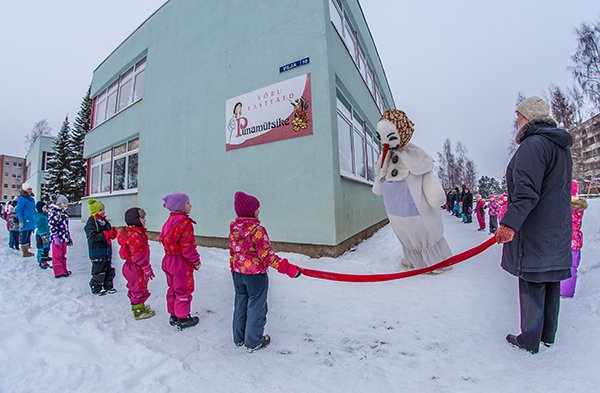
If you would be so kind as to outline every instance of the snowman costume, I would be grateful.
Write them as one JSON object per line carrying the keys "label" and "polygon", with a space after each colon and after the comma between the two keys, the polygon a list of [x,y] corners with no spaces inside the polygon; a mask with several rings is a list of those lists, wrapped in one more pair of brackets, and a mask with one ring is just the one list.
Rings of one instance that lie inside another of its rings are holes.
{"label": "snowman costume", "polygon": [[446,196],[438,179],[433,172],[435,162],[424,150],[409,142],[414,130],[413,125],[403,111],[387,108],[377,126],[377,133],[384,146],[384,150],[377,163],[376,176],[372,190],[377,195],[383,195],[385,207],[392,227],[403,247],[404,257],[400,263],[405,270],[425,268],[440,262],[450,257],[452,253],[443,235],[443,226],[440,207],[445,203]]}

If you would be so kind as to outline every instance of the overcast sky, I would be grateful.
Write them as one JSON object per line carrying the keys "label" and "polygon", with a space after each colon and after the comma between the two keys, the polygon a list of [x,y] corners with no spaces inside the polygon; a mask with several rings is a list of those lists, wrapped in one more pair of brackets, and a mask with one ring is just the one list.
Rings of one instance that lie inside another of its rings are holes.
{"label": "overcast sky", "polygon": [[[436,159],[446,137],[455,144],[459,139],[465,144],[481,175],[501,177],[509,160],[508,149],[517,92],[522,91],[526,96],[541,95],[553,83],[564,89],[574,83],[568,68],[577,45],[574,29],[582,23],[600,22],[600,2],[596,0],[505,0],[501,1],[457,0],[453,1],[363,0],[361,5],[378,49],[398,109],[403,109],[415,124],[415,133],[412,140]],[[3,3],[0,15],[0,76],[0,154],[24,156],[23,139],[37,121],[47,118],[56,135],[67,113],[72,124],[92,78],[92,72],[130,33],[163,4],[165,0],[104,0],[100,2],[69,0],[23,0]]]}

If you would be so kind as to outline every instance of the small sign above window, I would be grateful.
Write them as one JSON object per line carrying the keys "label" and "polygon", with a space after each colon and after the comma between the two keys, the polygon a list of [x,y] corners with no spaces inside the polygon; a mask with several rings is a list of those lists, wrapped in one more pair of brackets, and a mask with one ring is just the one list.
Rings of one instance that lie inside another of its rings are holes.
{"label": "small sign above window", "polygon": [[286,65],[280,67],[279,70],[280,73],[286,72],[302,66],[307,65],[311,62],[310,61],[309,57],[302,59]]}

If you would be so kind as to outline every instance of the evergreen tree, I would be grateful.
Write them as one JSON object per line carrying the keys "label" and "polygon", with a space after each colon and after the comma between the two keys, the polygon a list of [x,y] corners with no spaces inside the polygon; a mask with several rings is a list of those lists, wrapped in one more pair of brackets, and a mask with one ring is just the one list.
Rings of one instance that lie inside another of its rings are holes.
{"label": "evergreen tree", "polygon": [[72,186],[69,180],[71,165],[70,159],[71,153],[69,145],[70,131],[70,126],[67,115],[53,144],[53,156],[48,162],[49,169],[48,170],[47,184],[49,189],[49,193],[53,195],[61,194],[67,196],[70,200],[72,191]]}
{"label": "evergreen tree", "polygon": [[69,181],[72,187],[72,192],[71,196],[73,202],[80,201],[85,194],[86,184],[87,161],[83,157],[84,138],[89,131],[91,124],[92,100],[90,97],[91,85],[81,103],[80,109],[74,122],[73,127],[69,141],[71,169],[69,177]]}

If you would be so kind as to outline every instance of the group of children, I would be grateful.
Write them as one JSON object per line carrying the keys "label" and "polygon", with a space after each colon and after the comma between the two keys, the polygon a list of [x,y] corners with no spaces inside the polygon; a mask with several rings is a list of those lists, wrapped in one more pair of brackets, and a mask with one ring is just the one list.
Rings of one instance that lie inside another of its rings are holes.
{"label": "group of children", "polygon": [[[233,340],[236,346],[245,346],[248,353],[268,347],[271,338],[263,333],[266,322],[268,282],[267,272],[269,265],[292,278],[300,276],[299,268],[272,252],[267,232],[258,219],[260,203],[256,197],[238,191],[234,198],[234,207],[237,217],[230,225],[230,266],[235,292],[233,324]],[[92,264],[90,286],[92,294],[100,296],[116,293],[113,283],[116,271],[112,266],[112,251],[111,240],[116,239],[120,246],[119,255],[124,261],[122,272],[125,279],[133,315],[136,320],[146,319],[155,315],[155,311],[145,304],[150,295],[147,283],[155,277],[150,261],[150,251],[146,229],[146,211],[135,206],[125,212],[125,227],[113,228],[107,219],[104,205],[100,201],[89,198],[88,203],[90,215],[85,226],[89,255]],[[170,325],[182,330],[197,325],[200,319],[190,313],[194,282],[193,272],[201,267],[200,257],[196,249],[193,222],[189,215],[192,207],[188,195],[178,192],[172,192],[163,198],[163,206],[171,212],[163,227],[158,240],[166,251],[162,263],[168,287],[166,297]],[[38,250],[38,261],[42,269],[48,268],[50,260],[56,278],[69,277],[72,273],[66,269],[66,247],[72,245],[67,212],[68,200],[60,194],[50,206],[41,201],[36,204],[36,242]]]}
{"label": "group of children", "polygon": [[[475,200],[476,204],[475,208],[476,216],[478,221],[479,227],[478,231],[486,231],[486,226],[485,209],[488,209],[489,223],[489,234],[494,234],[498,228],[498,224],[506,211],[508,197],[506,193],[496,198],[494,194],[489,194],[489,202],[486,203],[481,194],[475,194]],[[452,202],[452,207],[449,202],[445,208],[453,215],[459,218],[465,223],[469,223],[470,210],[463,212],[463,203],[449,198]],[[457,188],[455,192],[459,192]]]}

